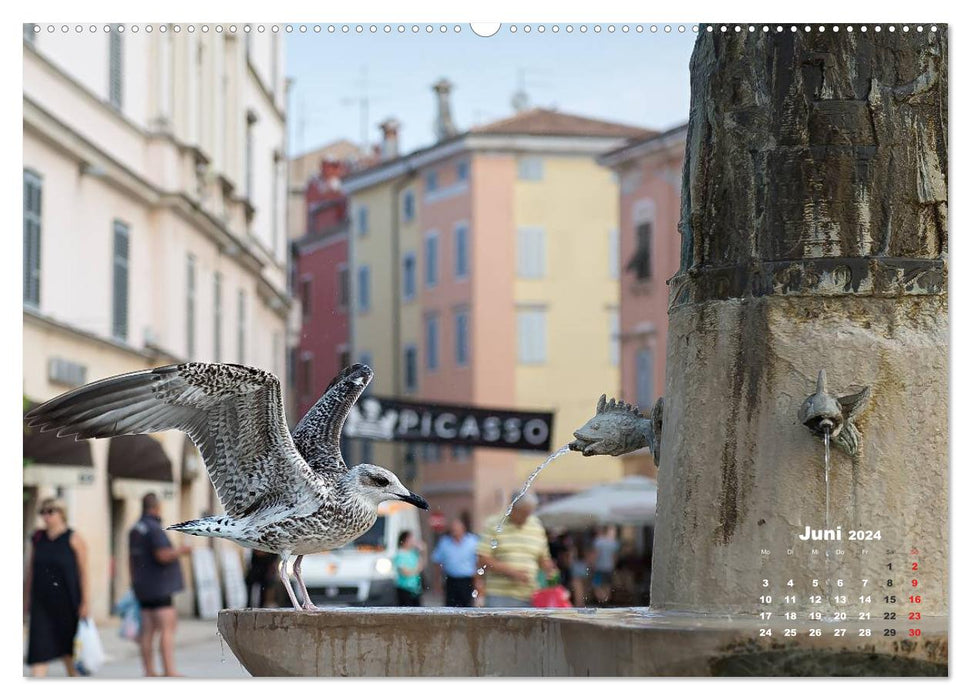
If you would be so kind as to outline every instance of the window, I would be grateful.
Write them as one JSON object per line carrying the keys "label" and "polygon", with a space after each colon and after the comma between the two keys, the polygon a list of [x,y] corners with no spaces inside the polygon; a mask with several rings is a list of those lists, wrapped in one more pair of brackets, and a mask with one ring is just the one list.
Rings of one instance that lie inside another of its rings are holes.
{"label": "window", "polygon": [[414,252],[409,252],[404,255],[402,262],[402,291],[403,299],[407,301],[415,298],[417,281],[416,278],[416,268],[417,260]]}
{"label": "window", "polygon": [[213,347],[214,360],[221,363],[222,353],[222,277],[221,273],[216,272],[214,276],[213,303],[214,312],[213,325],[214,330]]}
{"label": "window", "polygon": [[402,217],[404,222],[409,222],[413,220],[415,215],[415,200],[414,193],[411,189],[404,191],[402,206]]}
{"label": "window", "polygon": [[618,229],[611,229],[608,233],[608,274],[611,279],[618,279],[620,272],[620,242]]}
{"label": "window", "polygon": [[188,253],[187,257],[186,278],[186,350],[188,359],[193,359],[196,353],[195,334],[196,300],[196,260],[194,255]]}
{"label": "window", "polygon": [[636,360],[637,402],[638,406],[649,411],[654,399],[654,383],[653,379],[654,367],[654,354],[653,349],[647,348],[638,349]]}
{"label": "window", "polygon": [[418,383],[418,353],[416,345],[407,345],[404,350],[404,387],[406,392],[416,392]]}
{"label": "window", "polygon": [[526,308],[517,310],[517,325],[518,359],[521,364],[540,364],[546,362],[546,310],[542,308]]}
{"label": "window", "polygon": [[472,449],[466,445],[453,445],[451,449],[452,453],[452,459],[455,461],[466,461],[471,457]]}
{"label": "window", "polygon": [[342,264],[338,266],[338,304],[340,308],[345,309],[347,308],[350,296],[350,288],[349,271],[347,265]]}
{"label": "window", "polygon": [[362,236],[368,233],[369,228],[368,211],[367,207],[362,206],[357,209],[357,231],[359,236]]}
{"label": "window", "polygon": [[619,310],[615,308],[608,311],[610,328],[609,333],[609,355],[611,366],[618,366],[620,361],[620,327]]}
{"label": "window", "polygon": [[543,179],[543,160],[538,157],[531,156],[529,157],[523,157],[518,160],[518,179],[526,181],[539,181]]}
{"label": "window", "polygon": [[246,116],[247,123],[245,133],[245,194],[247,199],[252,203],[255,195],[253,182],[254,164],[254,125],[257,120],[256,113],[248,109]]}
{"label": "window", "polygon": [[312,282],[312,276],[305,276],[300,281],[300,297],[302,318],[305,320],[309,318],[311,314]]}
{"label": "window", "polygon": [[361,265],[358,270],[358,309],[359,313],[370,311],[370,270],[368,265]]}
{"label": "window", "polygon": [[545,231],[541,228],[531,227],[517,229],[517,269],[519,278],[535,279],[542,278],[545,274],[546,261],[545,248]]}
{"label": "window", "polygon": [[421,443],[421,450],[423,461],[428,462],[439,462],[441,459],[441,446],[436,443]]}
{"label": "window", "polygon": [[300,363],[300,386],[301,394],[306,395],[312,394],[313,390],[313,354],[310,352],[305,352],[301,354]]}
{"label": "window", "polygon": [[122,35],[119,29],[119,25],[112,25],[109,34],[109,76],[108,81],[109,103],[115,108],[120,110],[122,106],[123,88],[122,53]]}
{"label": "window", "polygon": [[468,161],[461,161],[456,164],[456,178],[458,182],[467,182],[469,178],[469,165]]}
{"label": "window", "polygon": [[467,310],[460,310],[455,312],[455,361],[457,366],[467,366],[469,359],[469,316]]}
{"label": "window", "polygon": [[651,263],[651,254],[653,231],[653,222],[648,221],[640,224],[636,227],[636,241],[637,247],[634,254],[627,265],[627,270],[634,272],[635,276],[638,281],[645,281],[650,279],[652,274]]}
{"label": "window", "polygon": [[462,223],[455,226],[455,243],[454,248],[455,262],[455,279],[463,279],[467,277],[469,273],[468,228],[467,224]]}
{"label": "window", "polygon": [[436,315],[426,317],[425,322],[426,369],[431,370],[436,370],[439,365],[438,345],[439,341],[439,317]]}
{"label": "window", "polygon": [[129,227],[120,221],[114,221],[113,226],[114,241],[113,248],[113,283],[112,334],[116,339],[126,340],[128,336],[128,292],[129,270]]}
{"label": "window", "polygon": [[427,234],[425,242],[425,279],[426,287],[436,287],[438,280],[438,234],[434,232]]}
{"label": "window", "polygon": [[23,303],[37,307],[39,303],[41,260],[41,214],[42,182],[40,177],[31,171],[23,170],[24,197],[23,208]]}
{"label": "window", "polygon": [[438,175],[437,171],[431,171],[426,174],[425,179],[425,184],[426,194],[428,193],[435,192],[438,188]]}
{"label": "window", "polygon": [[239,290],[237,300],[237,364],[245,364],[246,315],[246,296],[244,290]]}

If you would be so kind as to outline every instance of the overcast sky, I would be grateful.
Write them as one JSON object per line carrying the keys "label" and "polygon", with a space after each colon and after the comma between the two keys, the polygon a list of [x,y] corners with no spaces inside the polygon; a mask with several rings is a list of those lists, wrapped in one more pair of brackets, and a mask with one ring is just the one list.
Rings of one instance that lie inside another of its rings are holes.
{"label": "overcast sky", "polygon": [[433,142],[435,103],[431,85],[443,76],[455,84],[452,101],[453,117],[459,130],[512,115],[511,99],[523,78],[531,106],[554,107],[562,111],[662,130],[686,122],[690,96],[688,65],[695,36],[687,22],[685,33],[651,33],[646,25],[643,33],[622,33],[619,24],[613,34],[592,32],[567,34],[564,24],[555,35],[547,24],[545,33],[524,33],[522,24],[514,34],[506,24],[494,37],[478,37],[464,24],[460,33],[432,34],[407,32],[384,34],[380,24],[376,34],[337,31],[288,35],[287,39],[286,72],[295,81],[290,95],[290,154],[298,154],[343,137],[360,142],[362,135],[361,96],[367,95],[367,137],[373,145],[379,138],[377,124],[390,115],[401,121],[401,149],[405,153]]}

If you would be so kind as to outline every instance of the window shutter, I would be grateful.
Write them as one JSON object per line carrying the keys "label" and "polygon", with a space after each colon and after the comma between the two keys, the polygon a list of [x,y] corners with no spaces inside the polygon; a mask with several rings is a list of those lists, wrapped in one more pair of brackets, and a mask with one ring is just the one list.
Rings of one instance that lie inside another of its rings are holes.
{"label": "window shutter", "polygon": [[118,25],[113,25],[109,33],[109,101],[111,105],[117,109],[121,109],[122,105],[122,91],[123,83],[122,60],[122,36],[118,29]]}
{"label": "window shutter", "polygon": [[129,231],[127,226],[117,220],[114,224],[113,266],[113,292],[112,335],[117,339],[126,340],[128,336],[128,295],[129,267]]}
{"label": "window shutter", "polygon": [[24,182],[23,224],[24,228],[23,253],[23,264],[24,270],[23,283],[24,303],[39,307],[39,302],[41,259],[41,194],[42,188],[40,178],[33,173],[25,170],[23,174]]}

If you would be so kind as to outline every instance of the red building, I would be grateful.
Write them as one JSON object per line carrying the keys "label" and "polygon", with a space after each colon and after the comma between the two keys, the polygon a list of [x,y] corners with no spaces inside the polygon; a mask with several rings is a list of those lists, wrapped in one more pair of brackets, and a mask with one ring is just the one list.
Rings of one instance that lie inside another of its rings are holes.
{"label": "red building", "polygon": [[342,179],[350,169],[348,162],[324,158],[321,162],[319,172],[307,183],[305,192],[306,234],[292,242],[292,292],[301,304],[301,328],[299,340],[293,349],[292,361],[295,416],[302,416],[318,398],[330,379],[349,363],[349,347],[350,331],[348,308],[349,297],[348,262],[348,231],[347,198],[342,187]]}

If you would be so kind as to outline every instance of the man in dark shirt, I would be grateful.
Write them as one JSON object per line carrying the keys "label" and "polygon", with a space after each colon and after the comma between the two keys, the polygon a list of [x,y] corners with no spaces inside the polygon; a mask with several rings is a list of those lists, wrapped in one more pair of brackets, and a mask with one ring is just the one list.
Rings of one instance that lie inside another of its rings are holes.
{"label": "man in dark shirt", "polygon": [[161,525],[159,500],[153,492],[143,496],[143,513],[141,518],[133,527],[129,534],[130,572],[132,587],[142,609],[142,631],[139,639],[145,675],[156,676],[153,649],[155,636],[159,634],[164,676],[176,676],[174,658],[174,640],[177,618],[171,595],[184,588],[179,557],[192,551],[190,546],[173,547]]}

